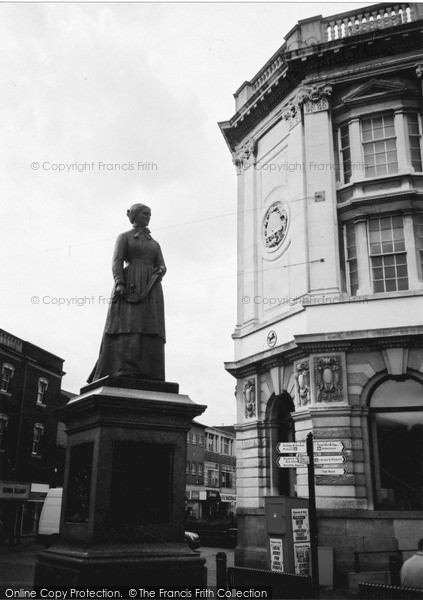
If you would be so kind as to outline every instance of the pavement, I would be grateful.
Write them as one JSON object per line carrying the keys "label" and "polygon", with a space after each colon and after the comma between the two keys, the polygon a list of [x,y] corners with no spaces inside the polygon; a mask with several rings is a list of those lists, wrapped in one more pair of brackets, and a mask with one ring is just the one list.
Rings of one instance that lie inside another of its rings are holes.
{"label": "pavement", "polygon": [[[42,545],[31,543],[23,543],[19,545],[10,548],[6,546],[0,546],[0,587],[15,587],[20,586],[31,587],[33,584],[36,559],[38,554],[44,549]],[[206,564],[208,576],[207,584],[209,588],[216,585],[216,555],[220,552],[225,552],[227,556],[227,566],[233,566],[234,562],[234,550],[225,548],[203,547],[196,552],[206,559]]]}
{"label": "pavement", "polygon": [[[37,556],[43,549],[42,545],[32,543],[30,544],[23,544],[9,548],[6,546],[0,546],[0,588],[9,587],[13,588],[26,587],[31,588],[33,584],[35,567]],[[227,566],[234,566],[234,550],[225,548],[206,547],[202,547],[196,552],[206,559],[207,575],[207,587],[216,587],[216,554],[224,552],[227,556]],[[347,590],[339,590],[321,589],[320,596],[320,600],[347,600],[355,597],[350,594]]]}

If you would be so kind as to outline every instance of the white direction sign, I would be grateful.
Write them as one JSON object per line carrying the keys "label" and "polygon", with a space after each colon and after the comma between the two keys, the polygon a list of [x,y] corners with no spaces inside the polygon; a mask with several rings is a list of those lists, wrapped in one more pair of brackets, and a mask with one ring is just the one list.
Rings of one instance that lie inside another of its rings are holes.
{"label": "white direction sign", "polygon": [[313,444],[314,452],[342,452],[344,449],[344,443],[339,440],[314,440]]}
{"label": "white direction sign", "polygon": [[302,442],[279,442],[277,445],[277,451],[282,454],[285,453],[306,453],[306,441]]}
{"label": "white direction sign", "polygon": [[278,457],[277,462],[278,467],[283,468],[293,468],[304,467],[308,464],[309,460],[308,456],[304,455],[299,455],[295,456],[284,456]]}
{"label": "white direction sign", "polygon": [[318,467],[320,468],[315,468],[314,472],[315,476],[320,475],[343,475],[346,473],[345,469],[341,468],[330,468]]}
{"label": "white direction sign", "polygon": [[[314,440],[313,445],[314,452],[342,452],[344,449],[344,445],[342,441],[338,440]],[[279,442],[276,446],[278,453],[282,454],[297,453],[307,453],[306,445],[306,441],[300,441],[298,442]]]}
{"label": "white direction sign", "polygon": [[327,464],[335,464],[344,463],[345,461],[345,457],[341,455],[323,455],[319,456],[314,456],[314,464],[318,465]]}

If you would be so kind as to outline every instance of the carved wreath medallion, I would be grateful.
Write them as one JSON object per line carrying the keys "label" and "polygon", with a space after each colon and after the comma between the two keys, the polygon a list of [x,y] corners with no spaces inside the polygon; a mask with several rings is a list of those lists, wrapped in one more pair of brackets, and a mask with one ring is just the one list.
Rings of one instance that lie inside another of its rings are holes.
{"label": "carved wreath medallion", "polygon": [[262,232],[263,236],[263,242],[267,250],[270,252],[277,250],[281,245],[285,238],[288,225],[288,216],[287,212],[283,207],[282,202],[276,202],[271,205],[267,211],[264,219]]}

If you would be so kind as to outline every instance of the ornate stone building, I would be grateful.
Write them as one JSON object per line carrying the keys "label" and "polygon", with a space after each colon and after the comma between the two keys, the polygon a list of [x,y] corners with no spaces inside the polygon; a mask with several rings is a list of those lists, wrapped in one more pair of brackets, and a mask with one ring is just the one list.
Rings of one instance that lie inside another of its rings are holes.
{"label": "ornate stone building", "polygon": [[319,16],[300,21],[286,36],[284,44],[251,81],[244,83],[235,94],[236,114],[219,125],[233,156],[238,178],[238,320],[234,334],[235,356],[225,367],[237,380],[237,501],[239,540],[235,561],[239,565],[261,567],[267,565],[267,537],[264,510],[264,497],[278,495],[308,496],[307,468],[278,469],[276,442],[304,440],[310,430],[316,439],[342,440],[345,448],[342,475],[317,475],[316,486],[320,545],[334,547],[337,572],[352,570],[354,552],[415,548],[423,532],[423,290],[422,48],[423,4],[380,4],[326,18]]}

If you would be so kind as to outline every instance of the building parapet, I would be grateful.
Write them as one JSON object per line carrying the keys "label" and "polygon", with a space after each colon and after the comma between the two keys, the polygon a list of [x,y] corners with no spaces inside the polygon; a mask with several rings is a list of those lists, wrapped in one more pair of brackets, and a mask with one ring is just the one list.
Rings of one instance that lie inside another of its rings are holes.
{"label": "building parapet", "polygon": [[22,340],[8,333],[3,330],[0,330],[0,345],[3,345],[17,352],[22,353],[22,349],[23,345]]}
{"label": "building parapet", "polygon": [[370,32],[379,29],[383,29],[400,25],[414,21],[418,14],[418,7],[414,4],[409,3],[393,4],[382,3],[376,5],[353,11],[332,16],[323,20],[326,37],[326,41],[331,41],[336,39],[343,38]]}
{"label": "building parapet", "polygon": [[284,38],[285,42],[263,67],[251,81],[244,82],[234,95],[236,103],[236,111],[240,110],[259,90],[264,90],[287,69],[290,56],[298,51],[308,49],[312,51],[317,51],[321,44],[338,41],[356,36],[407,24],[423,18],[423,4],[415,3],[380,3],[360,9],[341,13],[324,18],[320,15],[299,21]]}

